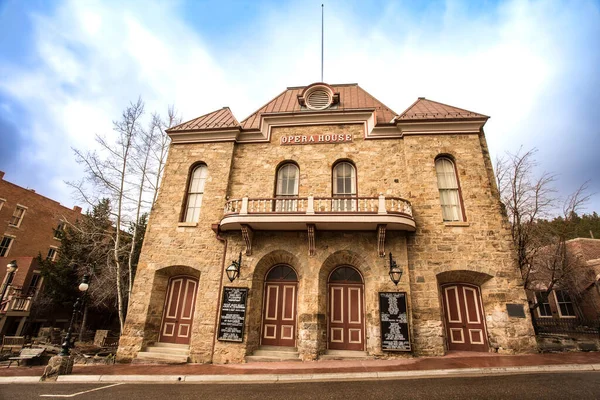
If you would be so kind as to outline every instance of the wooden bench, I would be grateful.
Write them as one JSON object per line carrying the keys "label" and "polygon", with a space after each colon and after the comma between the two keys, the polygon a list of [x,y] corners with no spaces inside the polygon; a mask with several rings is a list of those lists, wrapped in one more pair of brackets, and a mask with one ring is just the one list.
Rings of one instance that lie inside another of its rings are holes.
{"label": "wooden bench", "polygon": [[9,363],[7,369],[11,365],[13,361],[17,361],[19,367],[22,360],[32,360],[40,357],[44,352],[46,348],[23,348],[17,357],[9,357]]}
{"label": "wooden bench", "polygon": [[18,350],[20,350],[24,347],[25,341],[25,337],[23,336],[4,336],[0,348],[0,352],[4,351],[5,347],[6,348],[10,349],[11,353],[14,349]]}

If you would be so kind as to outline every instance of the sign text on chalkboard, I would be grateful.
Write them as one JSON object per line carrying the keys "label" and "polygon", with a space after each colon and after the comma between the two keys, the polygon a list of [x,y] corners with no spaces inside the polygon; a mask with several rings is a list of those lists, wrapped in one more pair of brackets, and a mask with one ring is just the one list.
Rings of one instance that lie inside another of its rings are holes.
{"label": "sign text on chalkboard", "polygon": [[221,306],[221,312],[218,335],[218,340],[223,341],[243,342],[245,319],[248,288],[224,287],[223,292],[223,298]]}
{"label": "sign text on chalkboard", "polygon": [[381,345],[383,351],[411,351],[411,346],[409,334],[409,326],[405,292],[379,292],[381,334]]}

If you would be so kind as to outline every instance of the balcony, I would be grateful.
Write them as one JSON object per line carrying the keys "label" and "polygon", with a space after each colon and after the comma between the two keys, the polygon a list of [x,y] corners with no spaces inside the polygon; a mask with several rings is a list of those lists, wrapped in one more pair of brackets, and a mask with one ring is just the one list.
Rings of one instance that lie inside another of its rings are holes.
{"label": "balcony", "polygon": [[8,296],[0,305],[0,314],[4,314],[19,315],[28,314],[30,311],[32,301],[32,297],[20,296]]}
{"label": "balcony", "polygon": [[[251,251],[251,233],[256,230],[271,231],[295,231],[308,230],[309,240],[314,239],[314,230],[329,231],[377,231],[379,236],[379,241],[385,241],[385,230],[404,231],[414,232],[416,227],[412,214],[412,208],[410,202],[404,199],[396,197],[386,197],[382,195],[376,197],[318,197],[252,198],[233,199],[226,202],[223,217],[219,224],[219,230],[224,231],[230,231],[241,230],[248,247],[247,254]],[[380,254],[384,246],[382,242],[380,248]]]}

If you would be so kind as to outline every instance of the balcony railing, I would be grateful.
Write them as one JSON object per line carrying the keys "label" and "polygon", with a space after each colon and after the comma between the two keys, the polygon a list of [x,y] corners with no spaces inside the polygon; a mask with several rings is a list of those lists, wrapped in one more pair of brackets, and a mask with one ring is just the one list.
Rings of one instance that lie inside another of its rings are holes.
{"label": "balcony railing", "polygon": [[4,314],[8,312],[29,312],[31,307],[32,297],[28,296],[10,296],[3,301],[0,306],[0,313]]}
{"label": "balcony railing", "polygon": [[354,214],[403,214],[412,218],[412,208],[410,202],[404,199],[396,197],[386,197],[382,195],[378,197],[315,197],[311,196],[305,197],[267,198],[251,198],[233,199],[226,202],[224,210],[225,216],[233,215],[266,214],[318,214],[331,213]]}

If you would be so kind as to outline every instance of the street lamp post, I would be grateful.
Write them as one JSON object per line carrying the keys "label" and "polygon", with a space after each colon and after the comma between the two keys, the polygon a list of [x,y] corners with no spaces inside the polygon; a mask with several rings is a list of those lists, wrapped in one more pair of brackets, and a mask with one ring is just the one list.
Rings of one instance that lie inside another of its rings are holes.
{"label": "street lamp post", "polygon": [[70,323],[66,336],[62,345],[62,349],[59,355],[62,356],[69,356],[70,352],[73,326],[76,316],[83,301],[83,299],[89,287],[89,275],[85,274],[78,288],[81,294],[78,298],[74,304],[73,309],[72,317]]}
{"label": "street lamp post", "polygon": [[17,261],[13,260],[7,264],[7,276],[5,282],[3,286],[1,295],[0,296],[0,303],[1,305],[3,301],[7,290],[11,283],[14,275],[18,268]]}

